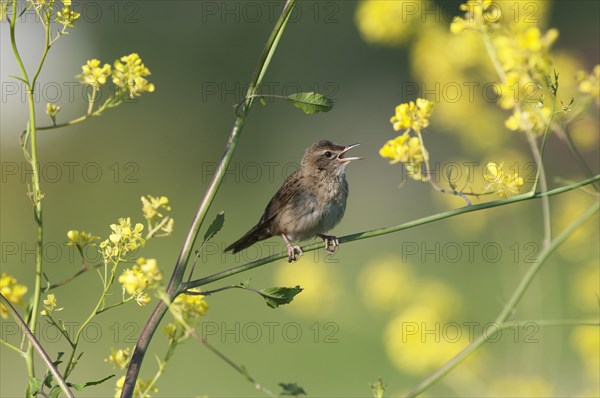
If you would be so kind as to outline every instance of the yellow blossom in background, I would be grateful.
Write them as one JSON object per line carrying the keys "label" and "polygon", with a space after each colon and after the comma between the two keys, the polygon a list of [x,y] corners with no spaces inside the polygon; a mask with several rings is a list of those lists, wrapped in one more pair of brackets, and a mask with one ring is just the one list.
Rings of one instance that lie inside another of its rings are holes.
{"label": "yellow blossom in background", "polygon": [[[132,396],[136,398],[148,398],[152,397],[147,393],[155,393],[158,392],[158,387],[152,386],[148,392],[143,394],[148,388],[151,384],[153,380],[146,380],[138,378]],[[123,387],[125,380],[125,374],[116,381],[115,390],[116,388],[114,398],[120,398]]]}
{"label": "yellow blossom in background", "polygon": [[122,284],[124,289],[128,294],[133,295],[145,289],[148,285],[148,281],[146,277],[139,268],[134,268],[132,269],[125,269],[118,279],[118,282]]}
{"label": "yellow blossom in background", "polygon": [[[15,305],[19,305],[22,303],[23,297],[28,290],[26,286],[18,284],[16,279],[8,274],[3,272],[0,277],[0,292],[11,304]],[[5,304],[0,303],[0,316],[6,319],[8,316],[8,309],[3,305]]]}
{"label": "yellow blossom in background", "polygon": [[468,344],[467,334],[458,323],[452,323],[449,328],[451,314],[444,314],[434,307],[422,305],[417,303],[405,309],[388,323],[385,329],[384,340],[385,348],[389,358],[395,366],[403,372],[415,375],[420,375],[436,369],[455,355]]}
{"label": "yellow blossom in background", "polygon": [[1,22],[7,17],[8,13],[8,2],[6,1],[0,1],[0,22]]}
{"label": "yellow blossom in background", "polygon": [[[273,284],[276,286],[293,286],[300,285],[304,290],[294,298],[293,303],[285,308],[288,310],[310,318],[321,318],[326,319],[334,313],[340,304],[340,300],[342,292],[337,281],[341,278],[336,269],[315,257],[304,256],[300,261],[300,264],[287,264],[276,267],[273,276]],[[315,256],[321,255],[320,252],[313,252]]]}
{"label": "yellow blossom in background", "polygon": [[596,257],[583,267],[577,270],[572,277],[571,289],[574,300],[578,308],[584,311],[597,313],[600,305],[600,261]]}
{"label": "yellow blossom in background", "polygon": [[136,303],[140,306],[144,306],[150,303],[151,302],[151,298],[150,295],[144,292],[138,292],[136,296],[135,294],[135,299]]}
{"label": "yellow blossom in background", "polygon": [[380,0],[363,0],[358,5],[355,16],[355,20],[362,37],[365,41],[374,44],[392,46],[397,46],[405,43],[408,39],[416,30],[417,25],[421,22],[421,13],[420,8],[430,6],[430,2],[425,0],[419,1],[418,3],[408,0],[396,0],[392,1]]}
{"label": "yellow blossom in background", "polygon": [[50,103],[47,103],[46,106],[46,112],[49,117],[54,121],[55,121],[56,116],[61,109],[62,108],[58,105]]}
{"label": "yellow blossom in background", "polygon": [[596,326],[581,326],[574,329],[571,333],[571,345],[579,355],[584,367],[586,373],[591,382],[597,387],[600,382],[600,329]]}
{"label": "yellow blossom in background", "polygon": [[358,278],[359,290],[363,301],[368,307],[378,311],[388,311],[397,308],[408,301],[414,294],[415,277],[411,267],[406,263],[402,262],[401,258],[393,257],[385,257],[374,261],[368,264],[363,270]]}
{"label": "yellow blossom in background", "polygon": [[390,121],[393,125],[395,131],[410,129],[420,133],[420,130],[429,126],[429,118],[431,117],[433,108],[433,103],[425,99],[419,98],[414,102],[412,101],[398,105],[395,110],[395,115],[391,117]]}
{"label": "yellow blossom in background", "polygon": [[208,308],[208,305],[204,299],[204,295],[197,295],[179,294],[171,305],[171,309],[178,321],[182,321],[187,324],[194,323],[202,316],[204,315]]}
{"label": "yellow blossom in background", "polygon": [[598,98],[600,95],[600,64],[594,67],[591,73],[588,74],[584,71],[579,71],[576,76],[576,78],[579,83],[578,87],[580,92],[591,96],[594,98]]}
{"label": "yellow blossom in background", "polygon": [[428,156],[427,151],[423,152],[423,145],[418,137],[412,137],[407,133],[388,141],[380,150],[379,154],[384,158],[390,159],[390,164],[401,162],[405,165],[407,171],[410,177],[416,180],[425,181],[426,177],[423,173],[425,170],[424,163]]}
{"label": "yellow blossom in background", "polygon": [[111,74],[111,66],[105,63],[102,67],[99,59],[92,59],[88,60],[86,64],[81,67],[83,72],[79,75],[77,77],[82,84],[92,85],[90,86],[97,88],[105,84],[108,78]]}
{"label": "yellow blossom in background", "polygon": [[527,376],[516,375],[510,376],[495,377],[491,380],[489,385],[488,396],[493,397],[521,397],[525,398],[544,397],[550,397],[554,396],[553,387],[550,382],[538,376]]}
{"label": "yellow blossom in background", "polygon": [[460,10],[464,12],[464,17],[455,17],[450,26],[451,33],[460,33],[465,30],[472,29],[474,30],[481,29],[486,25],[498,22],[502,16],[496,3],[491,0],[468,0],[459,6]]}
{"label": "yellow blossom in background", "polygon": [[531,131],[540,136],[545,131],[551,112],[550,108],[543,108],[538,111],[523,111],[515,109],[513,113],[505,122],[505,127],[512,131]]}
{"label": "yellow blossom in background", "polygon": [[113,79],[113,83],[122,90],[129,93],[130,98],[134,98],[145,92],[152,92],[155,90],[155,86],[144,78],[150,74],[150,71],[145,66],[137,53],[133,53],[126,56],[121,57],[120,60],[116,60],[114,64]]}
{"label": "yellow blossom in background", "polygon": [[510,195],[519,193],[519,189],[523,186],[524,182],[523,178],[519,176],[518,171],[504,170],[504,162],[498,163],[491,162],[486,164],[486,171],[485,178],[489,183],[487,187],[487,192],[493,192],[501,197],[506,197]]}
{"label": "yellow blossom in background", "polygon": [[47,299],[43,300],[43,304],[44,310],[41,311],[41,315],[45,315],[43,316],[49,315],[54,312],[57,312],[63,310],[63,308],[56,308],[57,306],[56,298],[54,294],[48,294]]}
{"label": "yellow blossom in background", "polygon": [[136,264],[135,269],[139,269],[144,275],[148,281],[149,285],[153,285],[157,282],[162,281],[163,277],[161,272],[158,266],[157,260],[152,258],[148,259],[142,257],[137,260]]}
{"label": "yellow blossom in background", "polygon": [[123,370],[127,367],[130,359],[131,353],[131,348],[119,349],[117,350],[111,347],[111,354],[103,361],[113,365],[114,368]]}

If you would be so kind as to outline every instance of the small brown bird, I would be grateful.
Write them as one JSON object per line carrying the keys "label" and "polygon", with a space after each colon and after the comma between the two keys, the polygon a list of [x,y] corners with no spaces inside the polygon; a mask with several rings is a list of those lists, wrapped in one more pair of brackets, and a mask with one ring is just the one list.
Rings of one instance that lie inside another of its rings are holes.
{"label": "small brown bird", "polygon": [[281,236],[287,245],[288,262],[296,261],[296,250],[300,256],[304,254],[299,245],[292,245],[291,241],[302,241],[318,236],[324,240],[326,250],[333,255],[339,244],[337,237],[324,234],[341,221],[345,211],[348,194],[348,184],[345,177],[345,170],[348,163],[361,157],[345,157],[346,153],[359,144],[345,146],[336,144],[330,141],[324,140],[310,146],[305,152],[299,169],[288,177],[282,186],[271,199],[258,223],[237,241],[227,247],[225,251],[238,252],[258,242],[274,236]]}

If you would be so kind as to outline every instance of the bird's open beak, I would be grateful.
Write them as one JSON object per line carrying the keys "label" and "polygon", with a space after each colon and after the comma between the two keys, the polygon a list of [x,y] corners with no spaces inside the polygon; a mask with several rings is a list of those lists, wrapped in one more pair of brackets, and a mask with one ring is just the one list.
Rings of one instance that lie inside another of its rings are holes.
{"label": "bird's open beak", "polygon": [[343,163],[348,163],[353,160],[360,160],[364,158],[360,157],[344,157],[345,154],[350,150],[355,147],[359,146],[360,144],[356,143],[358,144],[354,144],[346,146],[344,150],[338,155],[338,160],[339,160]]}

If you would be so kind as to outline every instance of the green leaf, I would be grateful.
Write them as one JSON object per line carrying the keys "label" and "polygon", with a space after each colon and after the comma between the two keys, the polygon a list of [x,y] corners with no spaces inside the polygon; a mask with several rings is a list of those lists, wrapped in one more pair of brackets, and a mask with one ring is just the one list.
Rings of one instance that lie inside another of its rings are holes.
{"label": "green leaf", "polygon": [[225,219],[223,210],[217,214],[215,218],[209,227],[207,231],[204,236],[204,242],[206,242],[212,238],[220,231],[224,224]]}
{"label": "green leaf", "polygon": [[48,395],[49,398],[57,398],[61,392],[62,391],[61,387],[57,385],[58,386],[53,387]]}
{"label": "green leaf", "polygon": [[326,112],[330,111],[333,107],[333,102],[328,98],[318,93],[312,92],[306,93],[299,93],[291,94],[285,98],[296,107],[302,110],[307,114],[312,114],[322,112]]}
{"label": "green leaf", "polygon": [[30,377],[29,380],[29,391],[31,396],[33,396],[37,395],[40,390],[42,383],[42,382],[34,377]]}
{"label": "green leaf", "polygon": [[281,386],[283,390],[280,394],[280,396],[293,396],[306,395],[306,393],[302,387],[297,385],[297,383],[279,383],[279,386]]}
{"label": "green leaf", "polygon": [[293,300],[295,296],[303,290],[300,286],[297,286],[292,288],[288,287],[275,287],[264,289],[257,291],[265,300],[268,306],[272,308],[276,308],[281,305],[288,304]]}
{"label": "green leaf", "polygon": [[87,387],[92,386],[98,385],[116,376],[112,374],[100,380],[94,381],[89,381],[84,383],[76,384],[68,383],[68,386],[73,387],[75,390],[80,391]]}

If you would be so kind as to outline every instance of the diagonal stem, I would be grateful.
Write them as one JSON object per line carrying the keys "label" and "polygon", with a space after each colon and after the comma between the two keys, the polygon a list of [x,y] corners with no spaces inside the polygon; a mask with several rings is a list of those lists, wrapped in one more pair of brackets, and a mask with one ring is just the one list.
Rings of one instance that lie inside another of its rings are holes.
{"label": "diagonal stem", "polygon": [[[206,215],[221,184],[234,153],[247,116],[254,101],[250,101],[242,107],[242,109],[235,122],[226,145],[224,153],[208,188],[200,204],[186,238],[166,290],[171,301],[180,293],[183,279],[193,246]],[[121,397],[131,397],[133,393],[145,353],[154,333],[167,310],[167,306],[162,299],[155,308],[140,335],[130,362],[123,387]],[[267,70],[273,55],[281,38],[295,4],[295,0],[287,0],[280,16],[268,40],[248,89],[247,96],[255,95]]]}

